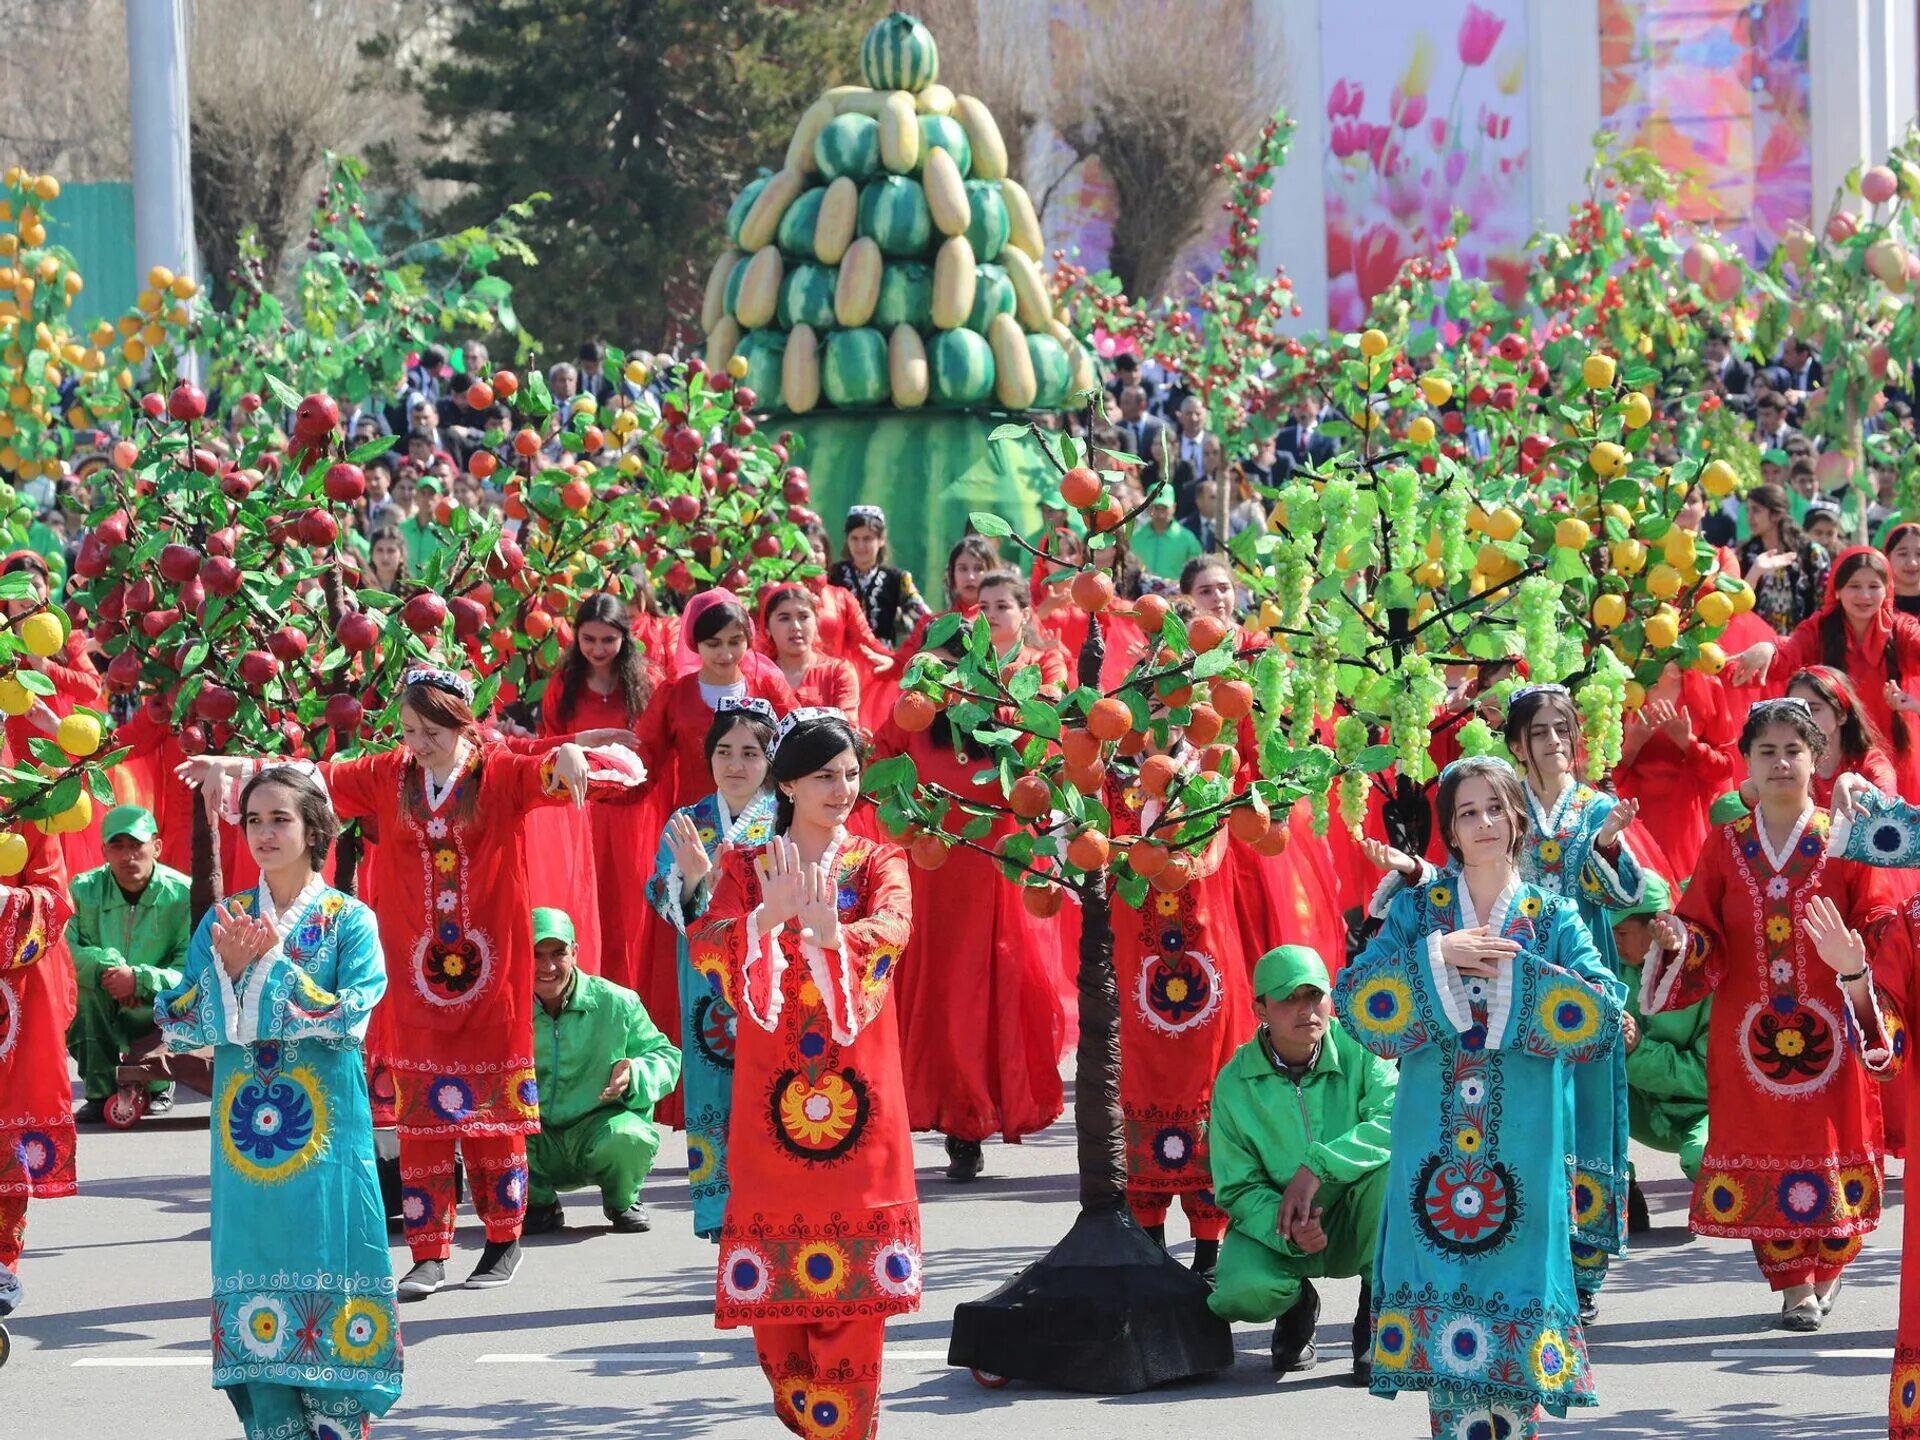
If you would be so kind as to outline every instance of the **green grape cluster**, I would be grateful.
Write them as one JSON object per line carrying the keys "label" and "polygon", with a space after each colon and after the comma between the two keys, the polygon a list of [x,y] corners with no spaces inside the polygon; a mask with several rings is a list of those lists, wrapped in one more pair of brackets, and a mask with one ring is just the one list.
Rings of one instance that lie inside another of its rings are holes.
{"label": "green grape cluster", "polygon": [[1349,830],[1358,833],[1365,819],[1367,806],[1368,778],[1364,773],[1349,770],[1338,777],[1338,809],[1342,820]]}
{"label": "green grape cluster", "polygon": [[1519,585],[1512,609],[1517,618],[1521,652],[1527,660],[1535,683],[1556,683],[1568,672],[1560,668],[1562,653],[1559,628],[1557,624],[1559,584],[1542,576],[1532,576]]}
{"label": "green grape cluster", "polygon": [[1286,748],[1283,723],[1287,713],[1289,670],[1283,652],[1271,647],[1262,652],[1254,667],[1253,682],[1255,697],[1254,726],[1262,774],[1271,779],[1279,769],[1278,758]]}
{"label": "green grape cluster", "polygon": [[1468,503],[1464,497],[1450,491],[1438,497],[1430,510],[1428,532],[1440,534],[1442,541],[1441,561],[1450,575],[1457,576],[1471,569],[1475,556],[1474,546],[1469,542],[1466,523]]}
{"label": "green grape cluster", "polygon": [[1392,532],[1392,551],[1387,560],[1392,568],[1406,570],[1417,566],[1423,558],[1425,534],[1418,527],[1417,508],[1420,490],[1418,473],[1410,467],[1402,465],[1393,467],[1382,477],[1380,502]]}
{"label": "green grape cluster", "polygon": [[1457,729],[1456,736],[1463,757],[1495,756],[1501,758],[1507,758],[1503,739],[1478,714]]}
{"label": "green grape cluster", "polygon": [[1322,545],[1327,551],[1336,553],[1355,538],[1361,529],[1358,504],[1360,496],[1357,484],[1351,478],[1338,477],[1326,481],[1318,496],[1322,530]]}
{"label": "green grape cluster", "polygon": [[1430,727],[1437,709],[1445,694],[1445,682],[1429,660],[1420,655],[1405,660],[1400,672],[1401,684],[1394,689],[1389,706],[1389,725],[1401,772],[1417,783],[1429,779],[1434,772],[1429,753]]}
{"label": "green grape cluster", "polygon": [[1276,588],[1273,601],[1280,613],[1280,624],[1290,629],[1305,628],[1308,608],[1308,594],[1314,581],[1313,555],[1310,546],[1301,539],[1284,540],[1275,550],[1271,564]]}
{"label": "green grape cluster", "polygon": [[1321,671],[1333,669],[1317,644],[1296,654],[1293,675],[1290,738],[1296,748],[1311,743],[1316,735],[1315,711]]}
{"label": "green grape cluster", "polygon": [[1574,701],[1581,718],[1586,750],[1586,772],[1588,779],[1598,781],[1618,764],[1621,754],[1627,671],[1609,651],[1598,651],[1593,673],[1575,692]]}
{"label": "green grape cluster", "polygon": [[1327,790],[1316,790],[1308,796],[1313,831],[1316,836],[1325,836],[1330,826],[1331,817],[1330,794]]}
{"label": "green grape cluster", "polygon": [[1335,755],[1342,765],[1352,765],[1369,743],[1368,728],[1365,721],[1355,715],[1344,715],[1336,721],[1333,732]]}

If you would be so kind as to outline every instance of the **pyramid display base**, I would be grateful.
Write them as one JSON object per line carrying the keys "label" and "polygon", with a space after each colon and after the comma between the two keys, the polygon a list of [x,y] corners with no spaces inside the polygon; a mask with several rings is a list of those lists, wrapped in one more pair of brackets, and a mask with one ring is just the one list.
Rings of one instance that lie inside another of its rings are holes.
{"label": "pyramid display base", "polygon": [[1207,1285],[1153,1240],[1123,1209],[1085,1210],[1053,1250],[984,1299],[959,1305],[955,1316],[947,1363],[973,1369],[984,1384],[1017,1379],[1062,1390],[1106,1394],[1133,1393],[1231,1368],[1236,1360],[1229,1326],[1210,1312]]}

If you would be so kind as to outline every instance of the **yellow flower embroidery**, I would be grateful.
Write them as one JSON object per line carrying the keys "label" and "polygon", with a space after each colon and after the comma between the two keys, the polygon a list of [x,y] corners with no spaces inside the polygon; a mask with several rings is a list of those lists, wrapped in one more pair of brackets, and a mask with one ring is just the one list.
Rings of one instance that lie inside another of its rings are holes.
{"label": "yellow flower embroidery", "polygon": [[457,853],[450,848],[443,848],[435,852],[433,860],[436,869],[442,874],[451,874],[457,866],[458,860]]}
{"label": "yellow flower embroidery", "polygon": [[1457,1148],[1465,1154],[1474,1154],[1480,1150],[1483,1139],[1481,1131],[1477,1127],[1467,1126],[1457,1132],[1455,1143]]}
{"label": "yellow flower embroidery", "polygon": [[1776,943],[1784,943],[1792,937],[1792,924],[1788,917],[1781,915],[1774,915],[1769,917],[1766,923],[1766,934],[1768,939]]}
{"label": "yellow flower embroidery", "polygon": [[1445,908],[1452,903],[1453,897],[1449,887],[1442,885],[1434,885],[1428,892],[1429,903],[1436,908]]}
{"label": "yellow flower embroidery", "polygon": [[1543,863],[1552,864],[1556,863],[1561,859],[1563,852],[1560,842],[1553,839],[1545,839],[1538,845],[1538,856]]}

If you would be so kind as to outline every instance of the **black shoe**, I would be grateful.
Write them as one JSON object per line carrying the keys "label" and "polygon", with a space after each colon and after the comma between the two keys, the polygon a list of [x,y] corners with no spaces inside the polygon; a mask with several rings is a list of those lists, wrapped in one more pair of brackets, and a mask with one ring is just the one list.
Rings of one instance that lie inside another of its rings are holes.
{"label": "black shoe", "polygon": [[1599,1312],[1596,1293],[1581,1291],[1578,1297],[1578,1314],[1580,1322],[1584,1327],[1596,1323]]}
{"label": "black shoe", "polygon": [[169,1112],[175,1105],[175,1085],[171,1081],[162,1089],[149,1092],[147,1113],[152,1116]]}
{"label": "black shoe", "polygon": [[1373,1326],[1371,1312],[1372,1299],[1370,1281],[1363,1280],[1359,1300],[1351,1330],[1352,1348],[1352,1375],[1355,1383],[1363,1387],[1369,1386],[1372,1372],[1372,1340]]}
{"label": "black shoe", "polygon": [[984,1167],[983,1149],[979,1142],[946,1137],[945,1148],[950,1162],[945,1173],[948,1179],[956,1183],[970,1183],[980,1175]]}
{"label": "black shoe", "polygon": [[74,1112],[74,1124],[79,1125],[99,1125],[105,1123],[106,1103],[105,1099],[88,1099]]}
{"label": "black shoe", "polygon": [[1632,1235],[1647,1232],[1652,1228],[1648,1204],[1636,1180],[1630,1180],[1628,1195],[1628,1233]]}
{"label": "black shoe", "polygon": [[483,1250],[480,1261],[465,1283],[468,1288],[496,1288],[507,1285],[513,1278],[519,1265],[522,1253],[518,1239],[505,1242],[488,1241]]}
{"label": "black shoe", "polygon": [[626,1234],[648,1232],[651,1228],[651,1221],[644,1204],[637,1200],[632,1205],[617,1211],[611,1206],[603,1206],[603,1212],[607,1217],[614,1232]]}
{"label": "black shoe", "polygon": [[445,1265],[444,1261],[428,1259],[417,1262],[399,1284],[396,1292],[398,1300],[403,1303],[421,1300],[437,1292],[445,1284]]}
{"label": "black shoe", "polygon": [[1810,1295],[1796,1305],[1787,1308],[1783,1302],[1783,1309],[1777,1323],[1778,1328],[1799,1333],[1814,1333],[1822,1327],[1825,1316],[1817,1297]]}
{"label": "black shoe", "polygon": [[1317,1292],[1310,1282],[1303,1282],[1302,1292],[1294,1304],[1276,1321],[1271,1344],[1272,1369],[1277,1373],[1283,1374],[1311,1369],[1318,1360],[1314,1336],[1319,1316],[1320,1304]]}
{"label": "black shoe", "polygon": [[1210,1289],[1214,1288],[1221,1242],[1213,1240],[1196,1240],[1190,1268]]}
{"label": "black shoe", "polygon": [[523,1221],[523,1235],[536,1235],[549,1233],[566,1228],[565,1211],[560,1203],[556,1200],[547,1204],[528,1204]]}

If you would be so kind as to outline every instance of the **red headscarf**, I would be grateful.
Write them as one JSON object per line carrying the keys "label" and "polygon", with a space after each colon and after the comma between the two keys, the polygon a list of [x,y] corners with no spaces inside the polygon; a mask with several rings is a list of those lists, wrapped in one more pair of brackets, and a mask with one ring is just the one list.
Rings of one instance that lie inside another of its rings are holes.
{"label": "red headscarf", "polygon": [[1869,620],[1865,629],[1857,638],[1852,637],[1850,617],[1846,617],[1849,629],[1849,639],[1864,651],[1876,654],[1886,644],[1894,627],[1895,608],[1889,568],[1884,555],[1871,545],[1856,545],[1839,552],[1828,572],[1826,592],[1821,608],[1812,618],[1817,623],[1842,608],[1839,596],[1842,570],[1849,570],[1853,557],[1869,556],[1878,563],[1879,571],[1887,583],[1881,606]]}
{"label": "red headscarf", "polygon": [[753,648],[753,627],[750,610],[732,591],[718,586],[700,593],[689,600],[681,615],[677,647],[673,659],[673,679],[699,671],[702,662],[692,638],[694,625],[703,613],[718,604],[729,603],[740,609],[747,618],[749,648],[739,667],[743,677],[776,675],[780,673],[773,661]]}

